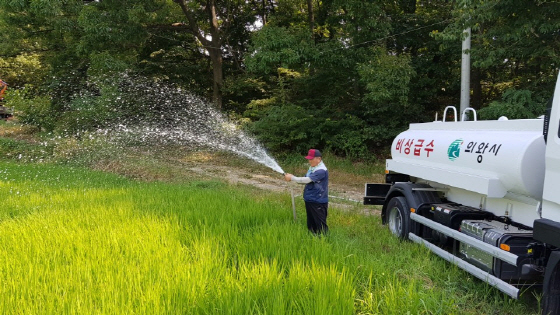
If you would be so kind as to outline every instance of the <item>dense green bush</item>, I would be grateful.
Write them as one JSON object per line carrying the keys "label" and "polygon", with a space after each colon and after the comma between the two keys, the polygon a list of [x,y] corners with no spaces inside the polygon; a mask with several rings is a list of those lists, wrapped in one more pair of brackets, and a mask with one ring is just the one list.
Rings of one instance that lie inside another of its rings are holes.
{"label": "dense green bush", "polygon": [[332,118],[338,116],[332,113],[307,110],[300,106],[292,104],[279,105],[273,104],[263,109],[252,112],[252,116],[258,120],[248,125],[248,129],[258,137],[264,143],[267,148],[276,153],[290,152],[306,152],[310,148],[316,148],[329,151],[336,155],[349,157],[355,159],[370,159],[373,146],[379,140],[374,138],[376,128],[367,125],[366,122],[355,116],[347,114],[339,118]]}
{"label": "dense green bush", "polygon": [[489,120],[490,119],[497,119],[502,116],[504,116],[510,119],[519,119],[534,118],[545,114],[546,106],[546,101],[537,97],[537,101],[533,95],[533,93],[528,90],[521,90],[509,89],[502,95],[502,100],[491,102],[489,106],[481,109],[478,113],[479,113],[481,119]]}
{"label": "dense green bush", "polygon": [[36,96],[24,89],[11,92],[7,100],[6,105],[9,107],[13,107],[20,122],[30,125],[35,126],[47,131],[51,131],[55,128],[60,113],[53,108],[53,104],[48,96]]}
{"label": "dense green bush", "polygon": [[271,151],[278,152],[293,150],[302,152],[311,147],[320,147],[321,141],[320,124],[319,120],[303,108],[299,106],[291,104],[285,105],[274,105],[262,110],[257,115],[261,118],[248,126],[249,130],[255,134]]}

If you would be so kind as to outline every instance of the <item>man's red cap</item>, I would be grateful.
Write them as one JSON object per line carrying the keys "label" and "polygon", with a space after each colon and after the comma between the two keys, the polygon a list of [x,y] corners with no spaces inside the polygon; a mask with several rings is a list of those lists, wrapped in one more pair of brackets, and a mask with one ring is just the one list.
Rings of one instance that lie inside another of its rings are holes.
{"label": "man's red cap", "polygon": [[309,160],[310,160],[316,157],[322,157],[322,155],[320,151],[316,149],[310,149],[307,156],[305,158]]}

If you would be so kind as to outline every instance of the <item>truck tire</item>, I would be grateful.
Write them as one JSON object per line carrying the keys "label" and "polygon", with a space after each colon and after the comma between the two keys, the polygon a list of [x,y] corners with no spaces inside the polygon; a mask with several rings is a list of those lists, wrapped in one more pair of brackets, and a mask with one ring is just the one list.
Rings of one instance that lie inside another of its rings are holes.
{"label": "truck tire", "polygon": [[410,231],[410,214],[408,204],[405,197],[400,196],[398,197],[393,197],[387,205],[387,224],[390,230],[393,234],[401,239],[408,239],[408,235]]}
{"label": "truck tire", "polygon": [[544,315],[558,314],[560,310],[560,252],[554,252],[549,256],[549,261],[546,268],[545,278],[543,288],[543,296],[541,310],[541,314]]}

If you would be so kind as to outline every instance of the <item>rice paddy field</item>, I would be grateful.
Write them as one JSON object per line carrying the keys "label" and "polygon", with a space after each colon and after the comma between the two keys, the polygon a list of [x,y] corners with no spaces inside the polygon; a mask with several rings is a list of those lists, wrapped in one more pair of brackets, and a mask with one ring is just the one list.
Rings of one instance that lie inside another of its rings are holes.
{"label": "rice paddy field", "polygon": [[253,187],[226,184],[218,181],[197,180],[174,183],[138,181],[112,174],[64,165],[0,161],[0,314],[531,314],[538,313],[539,291],[525,289],[520,300],[513,300],[437,257],[419,245],[395,239],[381,223],[379,216],[363,215],[363,205],[356,204],[345,207],[332,206],[329,210],[330,234],[320,237],[310,235],[306,230],[303,200],[297,199],[298,220],[293,222],[290,193],[264,191]]}

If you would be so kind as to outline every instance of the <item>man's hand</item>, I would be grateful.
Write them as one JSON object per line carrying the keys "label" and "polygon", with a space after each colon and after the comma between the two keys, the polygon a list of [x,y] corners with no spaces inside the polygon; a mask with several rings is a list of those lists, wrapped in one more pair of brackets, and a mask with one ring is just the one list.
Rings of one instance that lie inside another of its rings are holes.
{"label": "man's hand", "polygon": [[286,173],[285,176],[285,180],[289,182],[290,181],[292,180],[293,175],[288,173]]}

